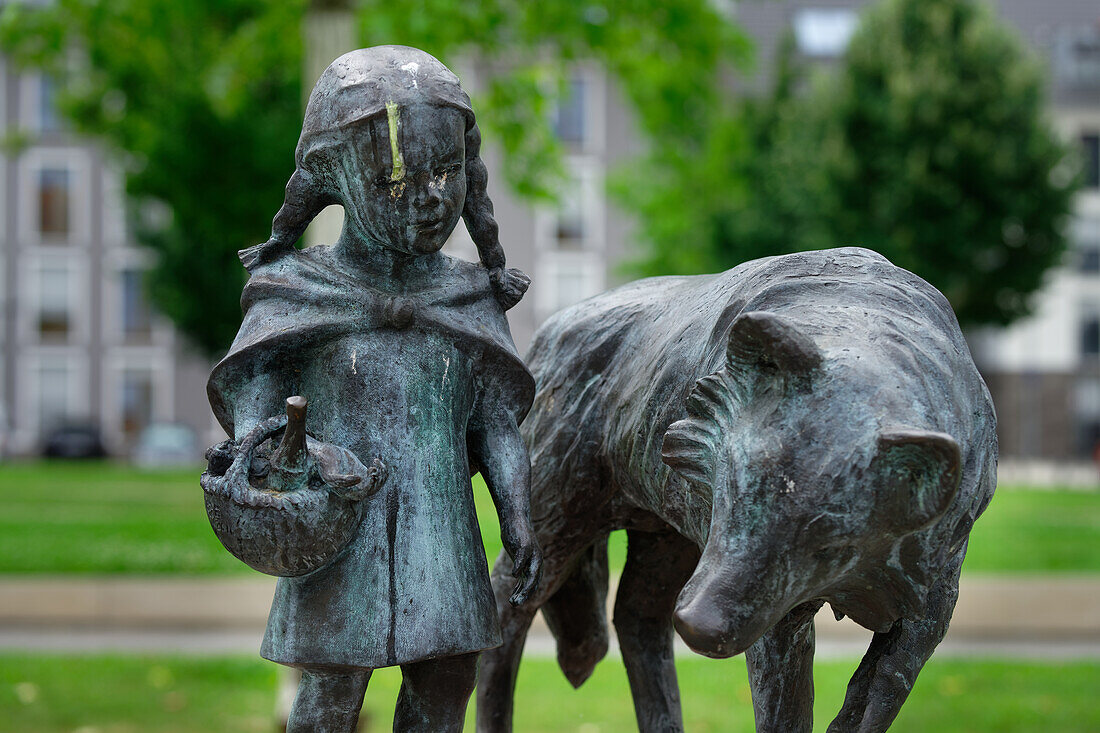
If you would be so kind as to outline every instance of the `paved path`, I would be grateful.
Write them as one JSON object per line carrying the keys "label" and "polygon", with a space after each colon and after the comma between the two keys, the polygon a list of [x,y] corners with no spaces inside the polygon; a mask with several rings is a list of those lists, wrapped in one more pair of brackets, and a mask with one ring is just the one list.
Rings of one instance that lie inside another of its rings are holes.
{"label": "paved path", "polygon": [[[102,654],[243,655],[257,655],[263,629],[216,630],[128,629],[78,628],[52,629],[30,626],[0,626],[0,651],[42,654]],[[1100,641],[1093,639],[1032,639],[987,637],[978,639],[950,635],[936,650],[937,657],[1004,658],[1039,660],[1100,660]],[[817,659],[852,659],[863,655],[867,647],[866,641],[858,638],[838,638],[826,636],[818,639],[816,654]],[[533,629],[525,647],[526,655],[540,657],[555,657],[554,641],[545,627]],[[676,655],[691,655],[690,650],[677,639]],[[619,656],[613,636],[610,656]]]}
{"label": "paved path", "polygon": [[[256,653],[272,595],[273,580],[261,577],[199,578],[63,578],[0,576],[0,649],[101,652]],[[1045,578],[965,576],[950,632],[938,653],[1039,658],[1100,657],[1100,576]],[[819,655],[852,657],[863,653],[871,634],[847,620],[837,623],[826,608],[817,618]],[[553,655],[553,640],[539,618],[532,631],[529,646],[531,653]]]}

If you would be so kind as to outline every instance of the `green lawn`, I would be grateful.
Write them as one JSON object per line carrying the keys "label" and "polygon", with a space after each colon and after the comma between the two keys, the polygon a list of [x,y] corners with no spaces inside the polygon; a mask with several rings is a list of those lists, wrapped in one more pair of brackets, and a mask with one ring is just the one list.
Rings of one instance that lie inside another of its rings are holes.
{"label": "green lawn", "polygon": [[53,462],[0,465],[0,500],[5,508],[0,514],[0,573],[221,573],[253,572],[226,552],[216,540],[206,520],[198,478],[201,470],[145,471],[118,464],[91,462]]}
{"label": "green lawn", "polygon": [[[161,573],[212,574],[253,572],[222,549],[207,525],[198,480],[199,469],[150,472],[112,463],[16,463],[0,465],[0,573]],[[1002,487],[973,532],[965,571],[995,573],[1100,572],[1100,492],[1080,492]],[[478,478],[474,487],[489,559],[500,551],[499,530],[488,494]],[[622,567],[625,546],[620,532],[612,544],[612,567]]]}
{"label": "green lawn", "polygon": [[964,567],[965,572],[1013,573],[1100,572],[1100,492],[1085,492],[1078,490],[1040,490],[1009,487],[1001,487],[994,496],[989,508],[977,521],[972,532]]}
{"label": "green lawn", "polygon": [[[166,733],[271,731],[276,665],[246,658],[185,659],[176,658],[0,656],[0,733]],[[1100,706],[1095,704],[1095,691],[1100,688],[1100,663],[1008,663],[977,661],[933,660],[923,673],[892,731],[903,733],[991,731],[1014,733],[1056,731],[1070,733],[1100,730]],[[610,733],[636,730],[625,674],[618,660],[606,660],[580,691],[571,690],[551,659],[528,659],[522,667],[518,684],[516,730],[525,733]],[[692,657],[678,660],[686,729],[695,733],[752,732],[751,705],[744,664],[740,659],[717,661]],[[823,730],[839,705],[854,661],[817,664],[816,729]],[[390,731],[393,705],[400,679],[397,669],[376,672],[367,695],[366,713],[372,731]]]}

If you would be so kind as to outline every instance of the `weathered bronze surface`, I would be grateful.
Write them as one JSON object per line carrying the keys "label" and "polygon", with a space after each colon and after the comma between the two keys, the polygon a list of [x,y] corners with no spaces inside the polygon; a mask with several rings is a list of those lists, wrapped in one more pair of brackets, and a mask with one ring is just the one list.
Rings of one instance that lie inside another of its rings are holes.
{"label": "weathered bronze surface", "polygon": [[[211,449],[203,482],[211,521],[227,549],[257,569],[280,576],[262,649],[263,657],[304,670],[290,721],[291,731],[353,731],[371,669],[401,664],[404,678],[394,723],[396,731],[459,731],[476,678],[478,653],[501,643],[497,614],[473,503],[470,476],[480,469],[497,504],[505,546],[517,565],[514,601],[525,601],[538,583],[540,555],[529,520],[529,457],[517,427],[531,404],[534,385],[512,342],[504,312],[521,298],[529,281],[520,271],[504,269],[474,114],[456,76],[424,51],[390,45],[356,51],[338,58],[320,77],[307,106],[294,172],[268,241],[240,253],[250,276],[242,297],[244,322],[228,354],[213,368],[208,387],[211,406],[231,439]],[[333,202],[345,208],[345,229],[335,245],[296,250],[293,245],[320,210]],[[481,265],[457,261],[439,252],[462,216],[479,249]]]}
{"label": "weathered bronze surface", "polygon": [[944,635],[957,597],[959,573],[972,524],[990,501],[995,485],[997,449],[993,406],[946,299],[927,283],[867,249],[845,248],[762,259],[714,276],[653,278],[630,284],[560,312],[539,330],[528,358],[539,389],[523,428],[533,460],[532,517],[546,557],[543,584],[525,605],[507,605],[511,562],[503,555],[493,570],[505,644],[484,656],[478,699],[479,731],[511,730],[513,686],[527,629],[540,607],[558,643],[558,663],[574,686],[582,683],[606,652],[607,537],[610,530],[627,529],[628,555],[615,602],[614,620],[641,731],[683,730],[672,649],[673,629],[697,652],[718,658],[746,652],[758,731],[811,731],[813,616],[824,603],[876,633],[829,731],[884,731],[892,723],[922,667]]}

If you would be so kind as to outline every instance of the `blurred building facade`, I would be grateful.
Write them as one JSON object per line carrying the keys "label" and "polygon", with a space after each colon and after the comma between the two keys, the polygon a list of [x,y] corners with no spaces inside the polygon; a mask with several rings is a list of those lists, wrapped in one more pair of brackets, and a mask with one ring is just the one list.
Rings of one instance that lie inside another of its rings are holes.
{"label": "blurred building facade", "polygon": [[[51,108],[49,80],[7,68],[0,58],[0,122],[8,139],[23,139],[21,151],[0,156],[0,279],[4,308],[0,329],[0,433],[9,428],[10,452],[32,452],[51,425],[82,420],[97,423],[113,451],[125,453],[142,427],[154,421],[178,421],[192,426],[206,444],[218,438],[207,408],[203,386],[208,365],[190,354],[169,323],[148,308],[140,281],[147,254],[135,246],[126,226],[120,176],[101,150],[70,135]],[[1048,63],[1051,71],[1051,120],[1067,139],[1079,142],[1086,156],[1086,188],[1078,198],[1069,254],[1038,299],[1035,315],[1006,330],[974,334],[971,342],[998,408],[1003,456],[1057,460],[1087,457],[1100,436],[1100,9],[1094,0],[1001,0],[992,5]],[[633,224],[607,200],[604,183],[608,171],[641,149],[629,108],[603,68],[578,64],[553,121],[567,152],[568,181],[557,205],[534,205],[516,198],[503,181],[500,151],[488,135],[483,155],[490,170],[490,190],[509,263],[526,271],[534,280],[527,297],[508,315],[521,354],[538,326],[550,313],[618,283],[617,265],[633,252]],[[765,78],[781,37],[792,31],[804,60],[826,67],[840,60],[867,0],[746,0],[723,4],[758,45],[758,81]],[[315,20],[309,47],[307,76],[314,79],[330,60],[351,47],[349,22],[331,15]],[[343,213],[331,206],[306,232],[309,243],[329,243],[337,238]],[[447,247],[453,255],[476,260],[476,250],[461,224]],[[456,69],[474,96],[487,69],[471,62]]]}
{"label": "blurred building facade", "polygon": [[1060,0],[1043,4],[1021,0],[1002,0],[998,5],[1003,17],[1014,24],[1049,67],[1052,122],[1065,139],[1079,144],[1084,164],[1083,187],[1077,198],[1070,234],[1071,244],[1062,267],[1049,273],[1048,283],[1037,300],[1035,314],[1004,331],[976,334],[972,342],[992,392],[1002,426],[1000,430],[1001,450],[1006,456],[1055,460],[1087,457],[1100,449],[1100,4],[1086,0]]}
{"label": "blurred building facade", "polygon": [[98,428],[110,453],[127,454],[144,428],[154,422],[182,422],[204,432],[211,420],[201,398],[207,365],[188,353],[169,322],[149,308],[141,274],[148,265],[147,252],[136,246],[127,228],[122,175],[98,147],[73,135],[53,107],[53,83],[40,73],[21,73],[0,57],[0,131],[6,143],[0,157],[0,383],[0,449],[17,455],[37,452],[48,432],[65,425],[90,424]]}

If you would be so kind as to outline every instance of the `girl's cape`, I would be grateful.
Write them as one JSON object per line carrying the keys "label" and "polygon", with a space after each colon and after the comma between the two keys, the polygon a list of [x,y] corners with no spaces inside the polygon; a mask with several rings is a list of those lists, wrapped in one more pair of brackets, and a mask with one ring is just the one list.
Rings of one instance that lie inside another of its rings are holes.
{"label": "girl's cape", "polygon": [[[519,424],[531,406],[535,382],[517,352],[503,311],[495,296],[485,267],[443,256],[434,261],[433,288],[408,295],[390,295],[336,268],[330,247],[314,247],[303,251],[293,250],[271,262],[255,266],[242,294],[243,323],[227,355],[213,367],[207,387],[210,404],[218,421],[230,436],[234,436],[238,399],[247,400],[247,414],[256,415],[256,398],[270,403],[268,416],[280,414],[285,398],[296,391],[298,376],[312,349],[342,336],[383,328],[418,329],[452,337],[454,344],[471,358],[482,389],[512,413]],[[252,385],[267,385],[272,394],[256,395]]]}

